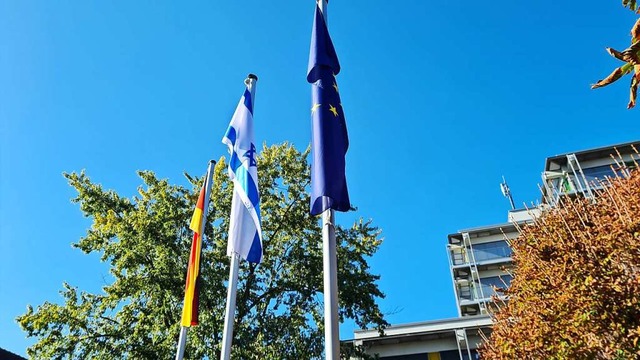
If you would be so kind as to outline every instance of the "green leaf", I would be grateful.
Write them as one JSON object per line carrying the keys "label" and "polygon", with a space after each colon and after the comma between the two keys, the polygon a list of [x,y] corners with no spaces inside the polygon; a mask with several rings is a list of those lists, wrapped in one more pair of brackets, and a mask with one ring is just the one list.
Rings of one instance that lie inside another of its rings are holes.
{"label": "green leaf", "polygon": [[[97,253],[110,267],[111,281],[97,294],[84,292],[65,283],[58,304],[46,302],[18,317],[18,322],[28,336],[38,340],[27,352],[34,359],[86,358],[99,359],[167,359],[173,357],[178,337],[186,270],[192,236],[188,226],[202,179],[186,175],[191,185],[190,189],[170,184],[150,171],[141,171],[137,196],[126,198],[91,181],[84,172],[63,174],[78,194],[73,200],[93,223],[85,235],[73,245],[86,253]],[[264,260],[257,266],[242,262],[238,287],[236,320],[232,358],[289,359],[317,359],[323,354],[323,323],[321,231],[318,218],[309,216],[309,167],[306,160],[310,149],[300,152],[288,143],[263,148],[258,160],[263,234]],[[201,267],[200,324],[189,330],[185,359],[219,358],[222,335],[229,261],[226,255],[226,243],[232,187],[228,179],[225,162],[222,158],[215,168],[211,204],[205,229]],[[361,327],[383,328],[387,325],[376,301],[384,296],[376,283],[380,276],[371,273],[367,260],[374,255],[381,243],[381,230],[370,221],[359,220],[349,228],[337,227],[341,319],[352,319]],[[351,353],[357,353],[358,349],[344,348]]]}

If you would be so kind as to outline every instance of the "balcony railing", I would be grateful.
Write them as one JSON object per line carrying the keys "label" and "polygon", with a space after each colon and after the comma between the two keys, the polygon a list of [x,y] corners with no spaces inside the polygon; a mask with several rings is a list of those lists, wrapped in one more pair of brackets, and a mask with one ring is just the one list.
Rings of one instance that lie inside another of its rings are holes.
{"label": "balcony railing", "polygon": [[457,289],[458,297],[461,303],[481,301],[490,299],[493,295],[502,296],[504,295],[496,289],[503,289],[509,287],[511,280],[511,275],[505,274],[501,276],[482,278],[480,285],[476,282],[462,282],[457,285]]}
{"label": "balcony railing", "polygon": [[[485,262],[490,262],[496,260],[509,260],[512,254],[512,250],[505,241],[499,241],[495,242],[485,243],[473,245],[473,258],[477,264]],[[466,265],[470,264],[469,248],[463,248],[461,249],[451,249],[451,261],[453,266]]]}

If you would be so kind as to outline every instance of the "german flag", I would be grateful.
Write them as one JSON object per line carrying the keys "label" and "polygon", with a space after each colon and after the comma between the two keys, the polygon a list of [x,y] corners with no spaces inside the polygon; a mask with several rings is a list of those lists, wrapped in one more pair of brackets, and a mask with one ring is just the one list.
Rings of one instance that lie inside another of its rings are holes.
{"label": "german flag", "polygon": [[187,272],[185,290],[184,304],[181,321],[181,326],[188,327],[198,325],[198,302],[200,282],[200,262],[202,242],[202,235],[200,232],[204,230],[202,226],[206,215],[205,211],[206,185],[209,179],[205,179],[205,182],[202,187],[190,225],[190,229],[194,232]]}

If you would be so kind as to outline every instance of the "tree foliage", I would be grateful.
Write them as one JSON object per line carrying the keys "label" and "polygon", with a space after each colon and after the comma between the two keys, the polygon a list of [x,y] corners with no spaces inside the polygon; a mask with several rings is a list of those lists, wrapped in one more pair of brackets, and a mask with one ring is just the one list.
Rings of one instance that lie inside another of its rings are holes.
{"label": "tree foliage", "polygon": [[[606,50],[611,56],[625,63],[612,71],[608,76],[603,79],[599,80],[590,87],[594,89],[606,86],[618,80],[628,74],[632,74],[630,89],[630,99],[628,105],[628,109],[635,107],[638,87],[640,84],[640,19],[638,19],[630,31],[631,37],[631,46],[622,51],[607,47]],[[635,7],[635,2],[633,6]]]}
{"label": "tree foliage", "polygon": [[[202,179],[188,177],[193,185],[191,189],[169,184],[149,171],[140,171],[139,175],[143,182],[135,197],[126,198],[91,181],[84,172],[64,174],[78,194],[75,199],[83,213],[93,221],[91,228],[74,246],[86,253],[99,253],[103,262],[108,262],[113,281],[96,294],[85,292],[65,283],[62,290],[63,303],[46,302],[34,309],[30,306],[17,320],[28,336],[37,338],[37,343],[28,349],[28,356],[38,359],[86,358],[99,359],[169,359],[175,354],[184,290],[184,281],[191,240],[188,226]],[[322,254],[321,230],[317,219],[308,214],[309,198],[306,189],[309,183],[308,150],[302,153],[287,143],[264,148],[258,159],[265,256],[262,263],[256,266],[241,262],[232,358],[241,359],[318,359],[323,351]],[[226,174],[226,165],[223,158],[216,166],[211,205],[206,226],[201,270],[202,284],[200,295],[200,325],[190,328],[185,355],[187,359],[219,358],[223,325],[229,262],[225,251],[232,186]],[[380,277],[371,273],[366,259],[374,254],[381,243],[380,230],[370,222],[360,219],[349,228],[337,227],[340,320],[353,319],[360,326],[382,328],[387,325],[375,299],[384,297],[375,282]]]}
{"label": "tree foliage", "polygon": [[[631,45],[623,51],[619,51],[613,48],[606,47],[606,50],[610,55],[620,61],[624,62],[624,65],[616,68],[606,77],[597,81],[590,89],[594,89],[606,86],[618,80],[628,74],[632,74],[629,97],[628,109],[635,107],[638,87],[640,84],[640,19],[638,19],[630,31],[631,39]],[[640,14],[640,8],[635,0],[622,0],[622,5],[626,8]]]}
{"label": "tree foliage", "polygon": [[626,8],[637,13],[640,11],[639,7],[638,9],[637,1],[635,0],[622,0],[622,5]]}
{"label": "tree foliage", "polygon": [[625,176],[613,179],[598,194],[596,203],[586,199],[565,199],[560,207],[552,209],[529,226],[524,227],[522,233],[512,244],[515,267],[513,280],[506,294],[510,300],[495,315],[495,324],[489,340],[482,349],[482,357],[487,359],[636,359],[640,357],[640,171],[628,172],[624,169]]}

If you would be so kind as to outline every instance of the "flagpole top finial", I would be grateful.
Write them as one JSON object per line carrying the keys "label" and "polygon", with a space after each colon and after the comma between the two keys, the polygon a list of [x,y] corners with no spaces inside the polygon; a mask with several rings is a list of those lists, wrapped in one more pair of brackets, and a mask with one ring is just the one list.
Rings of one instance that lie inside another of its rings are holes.
{"label": "flagpole top finial", "polygon": [[257,82],[258,78],[255,74],[249,73],[251,74],[248,74],[247,78],[250,79],[256,80]]}

